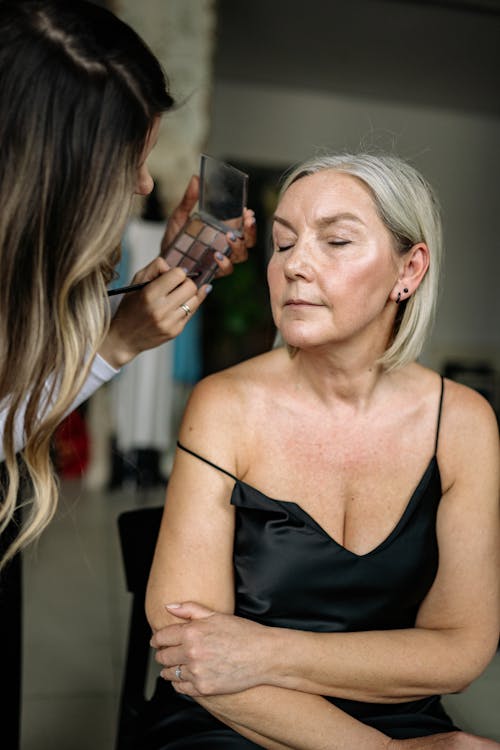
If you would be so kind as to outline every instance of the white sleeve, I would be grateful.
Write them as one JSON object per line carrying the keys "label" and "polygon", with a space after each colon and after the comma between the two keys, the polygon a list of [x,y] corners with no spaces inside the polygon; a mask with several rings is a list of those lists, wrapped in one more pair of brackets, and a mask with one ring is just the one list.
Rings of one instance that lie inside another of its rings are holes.
{"label": "white sleeve", "polygon": [[[68,414],[80,405],[93,394],[96,390],[107,382],[119,372],[105,361],[98,353],[92,363],[89,374],[83,386],[68,411]],[[15,443],[16,451],[20,450],[23,446],[24,440],[23,432],[24,414],[25,409],[23,408],[18,411],[15,426]],[[2,438],[0,445],[0,460],[4,460],[3,437],[6,417],[8,406],[0,407],[0,434]]]}

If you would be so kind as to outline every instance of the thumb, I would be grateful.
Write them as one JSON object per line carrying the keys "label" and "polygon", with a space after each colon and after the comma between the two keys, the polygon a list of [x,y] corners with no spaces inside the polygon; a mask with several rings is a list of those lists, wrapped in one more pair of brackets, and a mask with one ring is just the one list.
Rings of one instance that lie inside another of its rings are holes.
{"label": "thumb", "polygon": [[179,205],[174,213],[178,212],[184,214],[189,214],[198,200],[199,192],[199,179],[197,175],[192,175],[187,187],[182,197]]}
{"label": "thumb", "polygon": [[165,606],[167,610],[177,617],[184,619],[199,619],[213,616],[215,612],[201,604],[193,602],[187,602],[183,603],[174,603],[166,604]]}

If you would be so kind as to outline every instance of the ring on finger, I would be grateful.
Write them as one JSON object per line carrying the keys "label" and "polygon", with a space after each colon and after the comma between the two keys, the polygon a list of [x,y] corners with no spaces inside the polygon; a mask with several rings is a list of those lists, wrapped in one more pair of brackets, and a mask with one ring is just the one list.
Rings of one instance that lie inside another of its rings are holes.
{"label": "ring on finger", "polygon": [[184,312],[186,317],[188,317],[191,313],[192,312],[191,309],[187,303],[184,303],[180,305],[180,307]]}
{"label": "ring on finger", "polygon": [[175,670],[175,676],[177,680],[182,680],[182,670],[180,664]]}

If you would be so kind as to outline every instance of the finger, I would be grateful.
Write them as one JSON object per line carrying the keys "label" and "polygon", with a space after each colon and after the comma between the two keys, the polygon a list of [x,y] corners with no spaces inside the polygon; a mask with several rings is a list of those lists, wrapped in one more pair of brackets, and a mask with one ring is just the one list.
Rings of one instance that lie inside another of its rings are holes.
{"label": "finger", "polygon": [[168,263],[161,257],[157,257],[146,266],[135,273],[131,283],[138,283],[146,281],[151,281],[170,270]]}
{"label": "finger", "polygon": [[218,269],[216,275],[217,278],[229,275],[233,272],[233,263],[229,257],[220,252],[214,253],[214,258],[218,265]]}
{"label": "finger", "polygon": [[176,603],[166,604],[165,606],[168,611],[178,617],[181,617],[185,619],[197,619],[209,617],[215,614],[214,610],[212,610],[201,604],[194,602],[185,602],[183,603]]}
{"label": "finger", "polygon": [[232,251],[229,254],[230,259],[233,263],[240,263],[246,261],[248,257],[248,250],[246,245],[244,239],[239,237],[234,233],[231,232],[226,235],[226,237]]}
{"label": "finger", "polygon": [[180,645],[175,647],[163,648],[156,651],[154,658],[156,662],[167,668],[177,668],[179,664],[183,663],[185,660],[185,654],[184,650]]}
{"label": "finger", "polygon": [[[190,684],[193,677],[188,668],[184,663],[179,668],[178,664],[171,667],[165,668],[160,671],[160,675],[162,678],[171,682],[181,683],[185,683]],[[181,675],[179,678],[177,670],[180,668],[181,671]]]}
{"label": "finger", "polygon": [[[190,297],[185,301],[180,303],[177,308],[180,316],[180,322],[186,324],[188,320],[195,314],[200,305],[202,301],[198,296],[198,294]],[[174,611],[172,614],[176,614]]]}
{"label": "finger", "polygon": [[199,177],[196,175],[192,175],[178,207],[174,210],[173,215],[177,211],[187,213],[189,214],[194,207],[199,197]]}
{"label": "finger", "polygon": [[178,206],[174,210],[170,216],[167,225],[164,236],[161,243],[161,252],[163,255],[168,247],[187,220],[198,199],[199,193],[199,176],[193,175],[190,180]]}
{"label": "finger", "polygon": [[171,682],[173,688],[175,689],[177,693],[194,697],[201,697],[201,693],[197,691],[193,684],[185,680],[177,680]]}
{"label": "finger", "polygon": [[244,241],[247,248],[250,248],[254,246],[256,242],[257,236],[256,218],[253,210],[249,209],[244,209],[243,231]]}
{"label": "finger", "polygon": [[197,290],[193,281],[186,276],[186,271],[179,267],[175,267],[168,270],[155,279],[145,287],[145,291],[154,297],[165,297],[173,306],[177,306],[195,295]]}
{"label": "finger", "polygon": [[150,646],[157,649],[160,648],[181,646],[182,640],[182,624],[174,624],[165,627],[155,632],[150,639]]}

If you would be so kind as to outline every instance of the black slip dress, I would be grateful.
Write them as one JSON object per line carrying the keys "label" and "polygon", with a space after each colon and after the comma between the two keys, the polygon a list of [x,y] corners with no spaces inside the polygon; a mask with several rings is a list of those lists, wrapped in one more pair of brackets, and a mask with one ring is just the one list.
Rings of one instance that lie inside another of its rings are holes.
{"label": "black slip dress", "polygon": [[[231,477],[235,482],[230,503],[235,506],[236,521],[233,558],[235,573],[235,614],[266,625],[321,632],[341,632],[413,628],[419,607],[433,583],[438,567],[438,546],[436,532],[436,517],[442,493],[437,451],[444,385],[442,380],[433,456],[395,528],[376,548],[363,555],[353,553],[331,538],[313,518],[296,503],[272,499],[179,443],[180,448]],[[204,748],[241,750],[258,747],[215,719],[192,699],[175,693],[170,684],[160,679],[146,714],[142,750],[182,750]],[[413,738],[456,729],[441,705],[440,696],[394,704],[378,704],[326,697],[328,700],[354,717],[393,738]]]}

